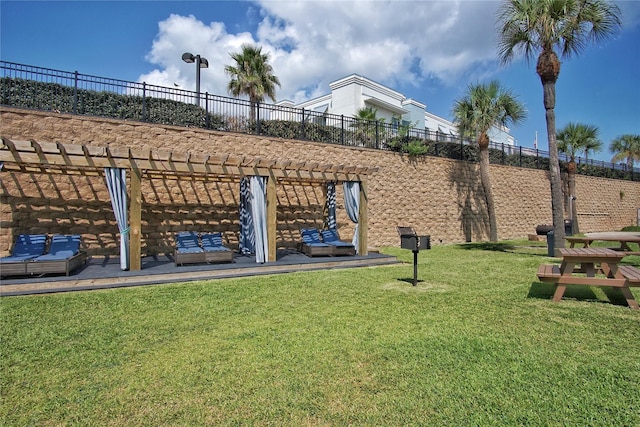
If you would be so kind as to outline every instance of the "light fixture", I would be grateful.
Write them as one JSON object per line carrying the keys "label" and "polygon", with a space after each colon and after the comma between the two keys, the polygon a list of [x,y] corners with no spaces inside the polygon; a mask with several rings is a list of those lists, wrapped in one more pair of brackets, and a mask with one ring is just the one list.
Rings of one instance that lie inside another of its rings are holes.
{"label": "light fixture", "polygon": [[199,55],[194,55],[189,52],[185,52],[182,56],[182,60],[187,63],[196,63],[196,104],[200,106],[200,68],[208,68],[209,64],[207,59],[202,57],[198,54]]}

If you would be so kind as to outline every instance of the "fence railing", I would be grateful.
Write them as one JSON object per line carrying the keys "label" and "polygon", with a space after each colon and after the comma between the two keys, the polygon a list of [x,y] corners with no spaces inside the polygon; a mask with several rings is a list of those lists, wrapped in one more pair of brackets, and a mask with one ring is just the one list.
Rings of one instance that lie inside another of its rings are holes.
{"label": "fence railing", "polygon": [[[390,122],[360,119],[300,108],[265,103],[253,104],[246,100],[205,93],[201,94],[187,90],[121,80],[0,61],[0,103],[6,106],[121,119],[153,123],[236,132],[402,152],[410,156],[428,155],[470,161],[478,161],[477,148],[475,144],[455,136],[427,129],[410,127],[398,121]],[[490,142],[490,163],[548,170],[549,153],[541,150]],[[622,179],[640,180],[640,168],[628,170],[627,164],[615,164],[592,159],[576,158],[578,173]],[[570,161],[564,153],[559,153],[562,168]]]}

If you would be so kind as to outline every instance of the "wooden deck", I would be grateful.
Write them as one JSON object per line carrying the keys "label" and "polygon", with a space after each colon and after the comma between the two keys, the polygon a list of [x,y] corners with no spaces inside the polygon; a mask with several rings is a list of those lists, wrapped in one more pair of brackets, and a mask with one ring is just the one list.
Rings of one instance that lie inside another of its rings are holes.
{"label": "wooden deck", "polygon": [[176,266],[172,257],[164,255],[142,258],[142,270],[134,271],[121,271],[119,258],[102,258],[94,257],[86,264],[67,276],[53,275],[3,278],[0,282],[0,296],[9,296],[86,290],[148,285],[262,275],[328,269],[367,267],[400,263],[395,257],[372,252],[365,256],[339,257],[308,257],[298,252],[282,250],[277,253],[276,261],[263,264],[257,264],[254,257],[235,254],[233,263],[225,264],[198,264],[183,266]]}

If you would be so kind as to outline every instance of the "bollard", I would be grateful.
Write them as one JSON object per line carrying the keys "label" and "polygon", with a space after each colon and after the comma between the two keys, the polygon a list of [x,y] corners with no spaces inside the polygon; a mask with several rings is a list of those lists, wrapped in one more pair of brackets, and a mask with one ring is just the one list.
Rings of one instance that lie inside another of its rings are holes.
{"label": "bollard", "polygon": [[555,256],[554,237],[554,231],[549,231],[547,234],[547,239],[548,255],[549,257],[553,257]]}

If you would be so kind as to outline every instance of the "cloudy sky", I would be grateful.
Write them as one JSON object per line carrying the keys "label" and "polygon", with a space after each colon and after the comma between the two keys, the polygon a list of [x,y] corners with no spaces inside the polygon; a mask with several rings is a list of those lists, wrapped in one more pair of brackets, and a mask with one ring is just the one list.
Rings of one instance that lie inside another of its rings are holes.
{"label": "cloudy sky", "polygon": [[[537,130],[540,149],[546,149],[546,133],[541,86],[533,65],[520,60],[504,68],[496,60],[496,11],[500,5],[499,1],[466,0],[462,1],[244,1],[2,1],[0,5],[1,28],[0,55],[2,60],[119,79],[195,89],[195,66],[181,61],[182,52],[188,51],[206,57],[211,65],[201,73],[201,90],[225,96],[228,78],[224,73],[224,66],[231,63],[229,53],[238,51],[243,43],[258,44],[270,55],[272,67],[283,85],[277,90],[277,100],[301,101],[329,93],[329,83],[352,73],[361,74],[427,105],[429,111],[448,119],[455,99],[463,95],[469,84],[496,79],[517,94],[530,113],[525,123],[511,129],[519,145],[532,147]],[[624,32],[598,46],[589,47],[581,56],[564,61],[557,89],[557,123],[560,127],[571,121],[597,125],[605,146],[619,134],[640,132],[640,1],[619,1],[624,21]],[[606,149],[594,158],[610,160],[610,153]]]}

